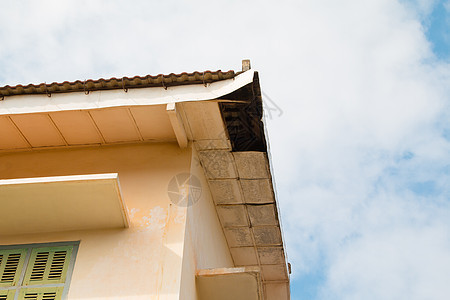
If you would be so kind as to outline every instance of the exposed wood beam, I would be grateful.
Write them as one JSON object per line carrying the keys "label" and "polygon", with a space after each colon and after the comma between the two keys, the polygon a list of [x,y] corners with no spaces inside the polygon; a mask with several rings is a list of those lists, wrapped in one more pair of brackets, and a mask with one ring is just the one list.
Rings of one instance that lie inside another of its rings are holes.
{"label": "exposed wood beam", "polygon": [[170,121],[180,148],[186,148],[188,143],[188,141],[186,133],[181,116],[177,110],[178,105],[175,103],[168,103],[166,109],[167,112],[169,116]]}

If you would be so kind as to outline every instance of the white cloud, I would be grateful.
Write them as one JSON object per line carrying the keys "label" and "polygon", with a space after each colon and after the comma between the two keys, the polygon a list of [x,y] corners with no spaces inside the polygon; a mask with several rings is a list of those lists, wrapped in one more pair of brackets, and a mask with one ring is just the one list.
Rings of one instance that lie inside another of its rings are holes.
{"label": "white cloud", "polygon": [[[288,242],[292,249],[300,249],[289,253],[294,263],[294,279],[314,272],[324,264],[326,281],[320,289],[322,297],[328,299],[423,299],[427,288],[431,288],[430,299],[443,299],[449,290],[437,277],[449,271],[450,246],[444,243],[436,248],[440,238],[449,239],[450,233],[442,229],[449,227],[448,176],[444,169],[449,163],[448,152],[450,143],[442,137],[442,131],[448,127],[448,65],[439,65],[434,59],[420,22],[411,11],[392,1],[366,1],[359,4],[347,1],[325,12],[329,3],[312,5],[312,11],[303,12],[313,17],[299,34],[307,37],[297,48],[295,80],[279,99],[287,99],[284,117],[270,121],[272,148]],[[436,180],[436,193],[428,196],[416,196],[410,189],[413,184]],[[286,127],[295,128],[296,134],[286,135],[276,134]],[[421,253],[417,258],[412,254],[398,261],[410,247],[412,253]],[[430,264],[431,257],[436,261],[443,260],[440,266]],[[414,279],[403,276],[405,267]],[[409,154],[413,156],[409,160],[400,158]],[[434,244],[423,243],[429,238]],[[428,221],[437,217],[438,222]]]}
{"label": "white cloud", "polygon": [[433,8],[439,1],[440,0],[402,0],[401,3],[408,9],[410,9],[410,13],[416,14],[419,17],[426,18],[432,12]]}
{"label": "white cloud", "polygon": [[383,231],[366,236],[344,248],[336,258],[336,263],[331,267],[329,275],[329,284],[323,294],[330,299],[445,299],[450,291],[450,288],[445,279],[450,267],[450,261],[448,237],[449,232],[444,232],[435,225],[430,228],[394,228],[388,232]]}
{"label": "white cloud", "polygon": [[[421,22],[432,10],[435,0],[402,1],[382,0],[353,1],[311,0],[307,1],[237,1],[223,2],[203,1],[151,3],[146,1],[135,1],[131,4],[117,1],[79,1],[11,2],[0,11],[0,84],[58,81],[114,76],[151,74],[210,69],[239,69],[240,59],[251,58],[253,67],[260,71],[262,88],[283,111],[283,115],[268,120],[272,154],[289,256],[293,264],[295,281],[305,274],[322,271],[326,279],[319,287],[321,297],[327,299],[419,299],[423,298],[442,299],[450,291],[443,280],[450,271],[449,219],[449,143],[442,135],[450,132],[449,99],[450,67],[434,59]],[[435,188],[431,196],[414,194],[414,186],[424,186],[425,181]]]}

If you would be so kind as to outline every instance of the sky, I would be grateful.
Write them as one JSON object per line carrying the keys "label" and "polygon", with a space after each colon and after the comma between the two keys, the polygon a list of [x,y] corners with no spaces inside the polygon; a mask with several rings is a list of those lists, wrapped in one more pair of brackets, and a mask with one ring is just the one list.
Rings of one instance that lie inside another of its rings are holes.
{"label": "sky", "polygon": [[447,299],[450,292],[450,155],[450,0],[389,0],[203,1],[117,1],[78,1],[4,1],[0,13],[0,86],[71,80],[77,80],[203,70],[240,70],[242,59],[251,59],[252,68],[259,71],[266,109],[266,122],[287,253],[292,266],[291,285],[292,299]]}

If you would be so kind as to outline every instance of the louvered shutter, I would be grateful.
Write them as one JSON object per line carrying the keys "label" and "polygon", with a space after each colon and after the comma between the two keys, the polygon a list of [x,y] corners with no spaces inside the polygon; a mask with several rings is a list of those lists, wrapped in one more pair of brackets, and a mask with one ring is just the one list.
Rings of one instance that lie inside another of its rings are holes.
{"label": "louvered shutter", "polygon": [[0,292],[0,300],[12,300],[14,299],[15,291],[16,290],[3,290],[1,291]]}
{"label": "louvered shutter", "polygon": [[27,250],[25,249],[9,249],[7,250],[0,250],[0,287],[12,286],[16,285],[19,279],[25,258]]}
{"label": "louvered shutter", "polygon": [[19,300],[60,300],[62,295],[63,289],[62,287],[48,287],[46,288],[25,288],[21,290],[19,296]]}
{"label": "louvered shutter", "polygon": [[[57,247],[36,248],[32,249],[30,260],[25,274],[24,285],[49,284],[64,283],[69,262],[72,254],[73,246],[63,246]],[[33,297],[28,299],[34,299]],[[42,298],[43,300],[48,298]]]}

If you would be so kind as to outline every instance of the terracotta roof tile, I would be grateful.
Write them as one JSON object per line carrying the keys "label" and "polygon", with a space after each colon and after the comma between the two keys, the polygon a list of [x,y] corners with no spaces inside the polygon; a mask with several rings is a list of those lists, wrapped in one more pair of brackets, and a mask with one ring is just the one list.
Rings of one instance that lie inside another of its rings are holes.
{"label": "terracotta roof tile", "polygon": [[231,70],[225,72],[219,71],[210,71],[174,74],[174,73],[166,75],[161,74],[154,76],[151,75],[130,77],[102,79],[102,78],[95,80],[90,79],[85,81],[78,80],[71,82],[66,81],[61,83],[54,82],[49,84],[43,83],[39,84],[19,85],[11,86],[7,85],[0,88],[0,100],[6,96],[22,95],[29,94],[45,94],[50,95],[54,93],[83,92],[87,93],[91,91],[134,88],[157,87],[162,87],[166,88],[172,86],[194,84],[204,84],[233,78],[238,74]]}

